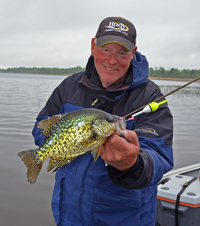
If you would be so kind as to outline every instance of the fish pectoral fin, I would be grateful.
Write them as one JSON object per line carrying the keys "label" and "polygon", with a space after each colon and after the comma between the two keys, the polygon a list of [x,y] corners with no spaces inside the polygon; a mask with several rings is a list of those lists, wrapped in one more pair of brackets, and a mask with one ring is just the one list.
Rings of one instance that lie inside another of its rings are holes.
{"label": "fish pectoral fin", "polygon": [[96,161],[99,156],[101,151],[101,147],[98,147],[92,151],[91,152],[93,156],[95,163]]}
{"label": "fish pectoral fin", "polygon": [[47,137],[48,137],[48,135],[52,128],[54,124],[66,115],[66,112],[65,114],[55,115],[51,117],[44,119],[40,121],[36,124],[37,128],[39,128],[43,130],[45,131],[39,131],[42,133]]}

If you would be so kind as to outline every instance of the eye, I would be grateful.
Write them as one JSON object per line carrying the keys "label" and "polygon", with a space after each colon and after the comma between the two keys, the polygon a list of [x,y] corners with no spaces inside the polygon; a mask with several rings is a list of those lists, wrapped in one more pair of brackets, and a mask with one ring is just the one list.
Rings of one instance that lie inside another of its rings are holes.
{"label": "eye", "polygon": [[100,51],[105,54],[110,54],[111,51],[109,51],[111,50],[105,47],[99,47]]}
{"label": "eye", "polygon": [[110,118],[109,120],[108,118],[108,122],[113,122],[114,120],[114,118]]}

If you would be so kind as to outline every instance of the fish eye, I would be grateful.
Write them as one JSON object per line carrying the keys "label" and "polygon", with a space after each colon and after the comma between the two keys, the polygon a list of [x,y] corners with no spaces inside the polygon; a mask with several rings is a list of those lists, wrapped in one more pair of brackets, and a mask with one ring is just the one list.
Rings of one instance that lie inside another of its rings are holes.
{"label": "fish eye", "polygon": [[110,118],[109,117],[108,122],[113,122],[114,120],[114,118]]}

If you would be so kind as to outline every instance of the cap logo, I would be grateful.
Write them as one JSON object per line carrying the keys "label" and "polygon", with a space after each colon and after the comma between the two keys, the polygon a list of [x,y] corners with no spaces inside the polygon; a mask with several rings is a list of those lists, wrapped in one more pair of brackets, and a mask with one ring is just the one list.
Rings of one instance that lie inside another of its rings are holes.
{"label": "cap logo", "polygon": [[128,26],[127,26],[120,22],[109,22],[109,25],[108,26],[104,26],[110,29],[114,29],[124,31],[128,31],[129,30]]}

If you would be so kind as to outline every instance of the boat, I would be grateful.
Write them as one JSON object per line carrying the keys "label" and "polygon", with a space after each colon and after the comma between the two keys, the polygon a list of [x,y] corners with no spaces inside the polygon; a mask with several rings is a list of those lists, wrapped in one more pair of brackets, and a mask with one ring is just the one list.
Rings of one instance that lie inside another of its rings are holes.
{"label": "boat", "polygon": [[155,226],[200,226],[200,163],[192,165],[170,171],[164,175],[162,179],[159,183],[157,189],[158,187],[157,200],[157,211],[156,222]]}

